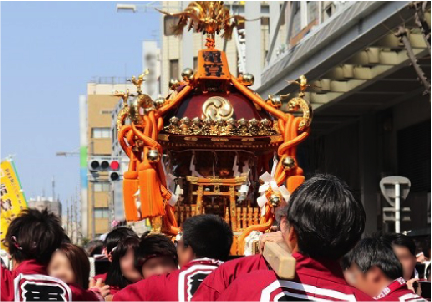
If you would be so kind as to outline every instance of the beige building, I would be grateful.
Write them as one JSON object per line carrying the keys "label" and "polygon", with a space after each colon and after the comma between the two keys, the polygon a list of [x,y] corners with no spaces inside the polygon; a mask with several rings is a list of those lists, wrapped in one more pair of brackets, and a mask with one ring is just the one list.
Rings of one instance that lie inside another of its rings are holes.
{"label": "beige building", "polygon": [[[129,89],[130,93],[136,93],[136,87],[130,84],[126,84],[126,79],[100,78],[87,84],[87,130],[88,158],[96,156],[112,156],[112,112],[119,102],[119,98],[113,95],[114,90],[123,91]],[[90,175],[88,175],[87,206],[87,235],[82,234],[88,238],[98,237],[100,235],[109,231],[112,219],[112,192],[111,183],[108,177],[108,172],[99,172],[99,176],[95,179]]]}
{"label": "beige building", "polygon": [[[183,69],[188,68],[196,69],[198,51],[205,48],[206,37],[201,33],[189,32],[179,36],[174,35],[172,28],[177,22],[178,18],[166,15],[161,15],[163,35],[162,36],[162,64],[161,87],[162,95],[167,95],[169,80],[173,78],[179,78]],[[239,72],[243,69],[245,73],[249,72],[245,62],[246,50],[245,39],[248,35],[245,31],[245,25],[243,22],[238,29],[238,32],[233,33],[233,38],[225,43],[221,37],[216,36],[216,48],[226,52],[231,74],[237,76]],[[254,60],[253,65],[259,62],[260,68],[264,68],[265,57],[269,48],[269,4],[265,2],[261,2],[261,7],[258,16],[261,17],[261,21],[251,21],[261,23],[259,33],[253,34],[253,37],[260,37],[260,42],[259,61]],[[188,6],[188,1],[163,1],[163,10],[172,13],[181,11]],[[234,1],[225,1],[225,6],[229,7],[232,13],[244,15],[245,9],[244,2]],[[280,37],[284,37],[284,21],[280,28]]]}

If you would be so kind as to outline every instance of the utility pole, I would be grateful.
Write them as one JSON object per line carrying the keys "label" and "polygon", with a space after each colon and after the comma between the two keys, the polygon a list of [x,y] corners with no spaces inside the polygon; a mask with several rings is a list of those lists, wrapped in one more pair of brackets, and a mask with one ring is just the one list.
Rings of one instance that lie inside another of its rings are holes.
{"label": "utility pole", "polygon": [[52,192],[53,202],[57,201],[56,200],[55,187],[55,179],[53,175],[52,180]]}
{"label": "utility pole", "polygon": [[75,244],[80,244],[80,241],[78,233],[78,210],[76,209],[81,208],[78,205],[79,195],[79,191],[77,187],[76,190],[75,196],[76,196],[74,212],[75,214]]}
{"label": "utility pole", "polygon": [[[92,239],[95,239],[95,217],[94,213],[95,201],[95,197],[94,186],[95,182],[92,182],[91,189],[91,211],[92,229]],[[90,153],[93,157],[94,156],[93,149],[94,145],[93,147],[94,142],[92,141],[90,145]]]}
{"label": "utility pole", "polygon": [[67,211],[66,216],[66,233],[69,237],[70,234],[69,233],[69,210],[68,199],[66,199],[66,213]]}

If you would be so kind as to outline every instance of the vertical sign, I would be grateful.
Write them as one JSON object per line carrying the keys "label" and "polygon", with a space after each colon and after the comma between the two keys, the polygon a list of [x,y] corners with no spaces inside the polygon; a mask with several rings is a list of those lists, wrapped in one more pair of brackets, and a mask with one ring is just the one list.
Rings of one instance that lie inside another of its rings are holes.
{"label": "vertical sign", "polygon": [[0,236],[1,242],[1,249],[7,249],[4,245],[4,239],[6,235],[7,229],[11,221],[19,214],[21,210],[27,208],[27,203],[18,177],[13,162],[9,160],[1,161],[1,173],[0,171],[1,178],[1,201],[0,216],[1,232]]}

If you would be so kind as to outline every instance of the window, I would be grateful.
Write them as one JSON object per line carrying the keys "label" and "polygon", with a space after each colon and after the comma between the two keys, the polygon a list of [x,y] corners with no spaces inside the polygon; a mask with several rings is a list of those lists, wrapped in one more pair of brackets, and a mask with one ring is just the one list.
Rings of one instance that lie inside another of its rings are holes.
{"label": "window", "polygon": [[170,16],[166,15],[168,16],[164,16],[164,34],[165,36],[169,36],[174,35],[174,29],[175,27],[178,23],[178,17]]}
{"label": "window", "polygon": [[92,128],[92,138],[111,138],[111,129],[109,128]]}
{"label": "window", "polygon": [[108,182],[96,182],[93,184],[94,190],[94,192],[109,192],[111,189],[110,183]]}
{"label": "window", "polygon": [[193,68],[195,71],[198,67],[198,59],[199,58],[195,57],[193,59]]}
{"label": "window", "polygon": [[102,115],[109,114],[111,115],[112,114],[112,110],[107,109],[103,109],[102,111],[101,109],[101,113]]}
{"label": "window", "polygon": [[98,208],[94,208],[94,217],[97,218],[108,218],[109,214],[109,208],[107,207],[102,207]]}
{"label": "window", "polygon": [[178,59],[172,59],[174,60],[170,60],[169,63],[170,79],[174,79],[178,78],[179,74],[179,68]]}

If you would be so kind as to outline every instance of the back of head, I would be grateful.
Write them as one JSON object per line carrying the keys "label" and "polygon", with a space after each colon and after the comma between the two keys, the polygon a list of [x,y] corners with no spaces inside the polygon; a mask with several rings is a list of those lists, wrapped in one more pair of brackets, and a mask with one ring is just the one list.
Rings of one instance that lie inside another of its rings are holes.
{"label": "back of head", "polygon": [[91,257],[98,254],[102,254],[103,246],[103,241],[99,240],[90,240],[85,246],[85,250],[88,256]]}
{"label": "back of head", "polygon": [[63,253],[68,259],[70,263],[72,271],[73,271],[76,279],[76,283],[80,285],[82,288],[87,289],[88,287],[88,282],[90,274],[90,264],[87,256],[83,248],[70,243],[62,243],[60,248],[56,251]]}
{"label": "back of head", "polygon": [[177,265],[178,261],[176,248],[173,242],[167,236],[160,234],[150,234],[150,232],[147,232],[142,235],[138,248],[136,249],[135,262],[135,267],[140,270],[145,261],[150,258],[157,257],[165,257],[172,258],[175,264]]}
{"label": "back of head", "polygon": [[415,242],[409,237],[403,234],[399,233],[387,233],[382,236],[383,240],[387,241],[389,243],[394,246],[400,247],[407,248],[412,255],[413,256],[417,255],[416,254],[416,249]]}
{"label": "back of head", "polygon": [[224,261],[228,259],[229,253],[233,240],[233,233],[227,223],[221,218],[215,215],[199,215],[187,219],[183,224],[183,245],[192,247],[193,251],[197,258],[206,257]]}
{"label": "back of head", "polygon": [[108,233],[104,241],[104,245],[106,248],[108,254],[111,253],[113,248],[117,246],[117,244],[125,239],[125,238],[130,237],[137,237],[136,233],[130,228],[128,227],[117,227]]}
{"label": "back of head", "polygon": [[5,244],[8,248],[10,254],[18,263],[27,260],[35,260],[41,264],[48,264],[54,251],[59,247],[66,236],[64,231],[60,224],[58,217],[46,210],[41,211],[34,209],[26,209],[16,218],[12,221],[8,228],[5,240]]}
{"label": "back of head", "polygon": [[339,259],[351,249],[361,237],[364,230],[366,217],[364,209],[361,203],[354,198],[347,185],[336,177],[331,175],[316,175],[307,180],[295,190],[291,196],[286,216],[290,226],[294,227],[299,249],[302,254],[315,258],[325,258],[335,260]]}
{"label": "back of head", "polygon": [[356,264],[359,269],[364,273],[368,272],[371,268],[375,267],[379,268],[388,279],[394,280],[403,276],[402,266],[392,249],[391,244],[381,237],[369,237],[361,240],[350,253],[351,264]]}

